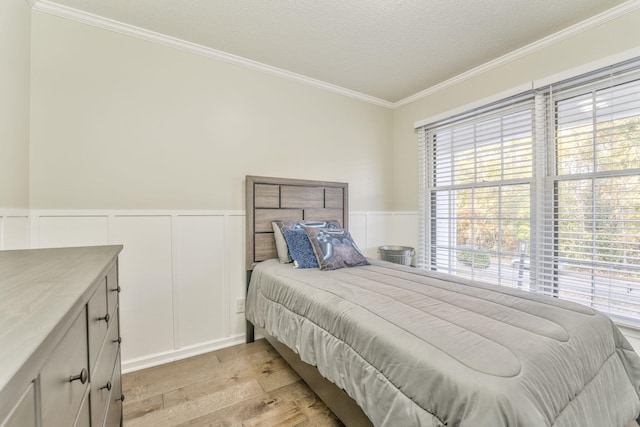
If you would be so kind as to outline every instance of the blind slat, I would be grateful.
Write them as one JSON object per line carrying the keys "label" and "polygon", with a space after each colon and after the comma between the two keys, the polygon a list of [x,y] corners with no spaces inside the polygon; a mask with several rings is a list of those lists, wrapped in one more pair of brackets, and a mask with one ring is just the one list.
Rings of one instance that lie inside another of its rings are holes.
{"label": "blind slat", "polygon": [[575,301],[640,324],[640,63],[639,59],[606,70],[549,86],[535,93],[514,98],[419,128],[420,232],[419,266],[466,278],[532,290],[554,297]]}

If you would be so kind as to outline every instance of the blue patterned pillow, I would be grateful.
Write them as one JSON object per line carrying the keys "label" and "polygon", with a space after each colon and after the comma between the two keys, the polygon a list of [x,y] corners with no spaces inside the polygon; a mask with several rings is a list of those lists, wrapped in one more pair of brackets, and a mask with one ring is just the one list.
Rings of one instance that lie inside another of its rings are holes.
{"label": "blue patterned pillow", "polygon": [[292,229],[284,231],[284,236],[292,259],[293,259],[295,268],[317,268],[319,267],[315,253],[307,235],[304,229]]}
{"label": "blue patterned pillow", "polygon": [[327,228],[341,228],[340,223],[335,220],[320,221],[314,220],[281,220],[277,221],[273,221],[272,224],[278,257],[281,263],[291,263],[292,261],[284,236],[284,231],[292,229],[302,229],[303,226]]}
{"label": "blue patterned pillow", "polygon": [[320,270],[333,270],[346,267],[369,265],[367,260],[355,243],[349,232],[343,229],[315,228],[305,227],[305,231],[311,243],[319,265]]}

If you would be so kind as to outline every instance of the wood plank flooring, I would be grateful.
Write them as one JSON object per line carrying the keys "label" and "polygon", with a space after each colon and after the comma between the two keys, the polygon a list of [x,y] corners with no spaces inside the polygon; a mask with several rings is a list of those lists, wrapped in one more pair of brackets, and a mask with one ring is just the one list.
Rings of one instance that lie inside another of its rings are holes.
{"label": "wood plank flooring", "polygon": [[239,345],[168,364],[123,375],[124,411],[124,427],[154,426],[214,426],[218,427],[283,426],[313,426],[342,427],[341,423],[266,341],[262,339],[250,344]]}
{"label": "wood plank flooring", "polygon": [[[340,422],[266,341],[262,339],[250,344],[243,344],[168,364],[123,375],[123,392],[126,396],[123,409],[125,427],[137,427],[210,426],[214,427],[293,426],[344,427]],[[625,427],[639,427],[637,423],[631,422]]]}

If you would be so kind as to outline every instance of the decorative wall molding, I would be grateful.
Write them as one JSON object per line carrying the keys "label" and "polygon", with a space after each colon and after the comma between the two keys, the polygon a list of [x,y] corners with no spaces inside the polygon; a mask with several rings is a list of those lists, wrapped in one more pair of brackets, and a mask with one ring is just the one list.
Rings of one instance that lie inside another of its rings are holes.
{"label": "decorative wall molding", "polygon": [[[244,342],[244,314],[235,312],[236,300],[244,297],[246,288],[245,253],[245,211],[223,210],[42,210],[29,210],[0,210],[0,246],[6,249],[101,245],[108,244],[124,244],[119,267],[122,286],[120,310],[121,322],[123,371],[128,372],[169,362]],[[385,212],[355,211],[350,214],[350,230],[355,240],[368,257],[378,257],[377,247],[386,244],[416,245],[417,212]]]}
{"label": "decorative wall molding", "polygon": [[387,108],[392,108],[394,104],[384,100],[309,77],[218,50],[163,34],[110,19],[58,4],[48,0],[33,0],[34,4],[33,9],[103,29],[196,54],[208,57],[268,74],[362,101]]}
{"label": "decorative wall molding", "polygon": [[[25,248],[111,244],[124,244],[119,266],[122,289],[120,307],[123,372],[129,372],[182,359],[244,342],[245,314],[235,312],[237,298],[244,298],[246,286],[245,255],[245,211],[171,210],[16,210],[0,209],[0,245],[7,246],[19,244]],[[368,257],[378,258],[377,247],[386,244],[417,247],[417,232],[418,214],[414,211],[351,211],[349,221],[351,235]],[[620,327],[630,341],[640,352],[640,334],[636,330]]]}
{"label": "decorative wall molding", "polygon": [[26,209],[0,209],[0,250],[24,249],[29,247],[29,221],[30,211]]}
{"label": "decorative wall molding", "polygon": [[122,370],[123,374],[180,360],[232,346],[245,343],[245,335],[242,333],[230,337],[187,347],[176,350],[168,351],[160,353],[147,355],[136,359],[132,359],[128,360],[122,364]]}
{"label": "decorative wall molding", "polygon": [[28,216],[32,213],[29,209],[15,208],[0,208],[0,216]]}
{"label": "decorative wall molding", "polygon": [[394,103],[312,78],[194,43],[110,19],[58,4],[49,0],[26,0],[36,10],[129,36],[212,58],[272,75],[376,105],[391,109],[396,109],[477,76],[505,64],[555,44],[631,12],[640,9],[640,0],[631,0],[602,13],[500,57]]}
{"label": "decorative wall molding", "polygon": [[640,9],[640,0],[632,0],[572,26],[530,44],[456,76],[439,84],[426,89],[399,101],[393,104],[394,109],[410,104],[416,101],[434,94],[445,89],[456,85],[513,61],[568,39],[588,30],[625,15],[634,11]]}

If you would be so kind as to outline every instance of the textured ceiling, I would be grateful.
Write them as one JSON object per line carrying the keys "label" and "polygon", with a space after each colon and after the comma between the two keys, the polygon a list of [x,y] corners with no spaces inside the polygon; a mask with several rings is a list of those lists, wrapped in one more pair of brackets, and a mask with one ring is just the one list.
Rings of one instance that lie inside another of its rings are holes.
{"label": "textured ceiling", "polygon": [[389,102],[396,102],[624,3],[623,0],[45,0],[38,1],[44,3],[61,5],[194,43],[314,79]]}

